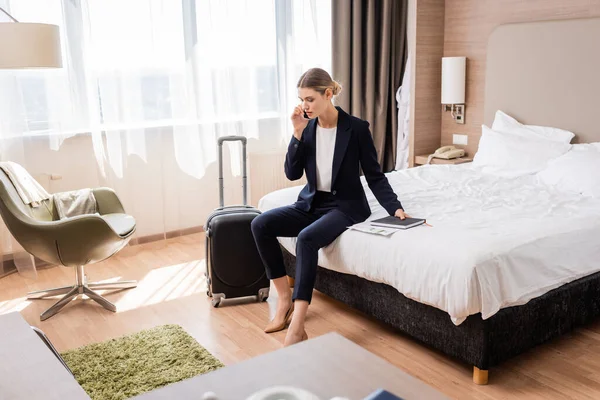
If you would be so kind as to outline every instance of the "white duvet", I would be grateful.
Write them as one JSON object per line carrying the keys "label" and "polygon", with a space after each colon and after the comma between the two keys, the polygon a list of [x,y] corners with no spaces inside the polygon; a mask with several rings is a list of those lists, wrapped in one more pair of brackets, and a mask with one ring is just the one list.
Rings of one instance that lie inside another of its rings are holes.
{"label": "white duvet", "polygon": [[[431,165],[385,174],[410,216],[426,218],[432,227],[420,226],[385,237],[349,230],[319,252],[319,263],[322,267],[390,285],[409,298],[445,310],[457,325],[470,315],[480,312],[485,320],[502,308],[522,304],[559,286],[600,270],[600,200],[561,192],[536,182],[535,176],[530,175],[514,179],[500,178],[483,174],[471,164],[453,166]],[[270,193],[260,200],[259,209],[263,211],[294,203],[302,187],[298,186]],[[372,213],[370,219],[382,218],[386,213],[362,179]],[[295,238],[279,238],[281,244],[295,255]]]}

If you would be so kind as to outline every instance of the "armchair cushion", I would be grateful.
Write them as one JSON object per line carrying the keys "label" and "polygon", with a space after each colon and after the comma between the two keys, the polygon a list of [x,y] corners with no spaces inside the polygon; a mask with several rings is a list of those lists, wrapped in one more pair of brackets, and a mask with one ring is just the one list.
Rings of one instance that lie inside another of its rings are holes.
{"label": "armchair cushion", "polygon": [[135,219],[131,216],[126,214],[120,213],[112,213],[110,214],[105,214],[101,216],[114,231],[119,235],[123,237],[126,236],[133,231],[136,225]]}

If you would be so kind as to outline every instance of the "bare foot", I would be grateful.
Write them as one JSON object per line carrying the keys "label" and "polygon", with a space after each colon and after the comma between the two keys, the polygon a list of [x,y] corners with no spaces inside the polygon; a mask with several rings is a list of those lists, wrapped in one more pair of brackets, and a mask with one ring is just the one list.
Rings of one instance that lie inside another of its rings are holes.
{"label": "bare foot", "polygon": [[291,294],[288,295],[290,296],[284,297],[282,296],[278,298],[277,309],[275,319],[281,318],[281,320],[292,306],[293,303]]}
{"label": "bare foot", "polygon": [[290,329],[286,335],[286,337],[284,341],[284,347],[287,347],[300,342],[308,339],[308,337],[306,331],[302,330],[303,331],[297,331]]}
{"label": "bare foot", "polygon": [[274,318],[267,326],[264,330],[266,333],[270,333],[279,331],[285,329],[288,321],[293,311],[293,303],[290,295],[288,298],[280,298],[278,301],[276,314]]}

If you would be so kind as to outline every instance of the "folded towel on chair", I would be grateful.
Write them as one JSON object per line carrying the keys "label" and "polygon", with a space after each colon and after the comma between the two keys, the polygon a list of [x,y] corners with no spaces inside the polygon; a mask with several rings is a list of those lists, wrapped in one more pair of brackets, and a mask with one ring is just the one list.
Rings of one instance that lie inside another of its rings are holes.
{"label": "folded towel on chair", "polygon": [[53,195],[54,204],[56,208],[59,218],[63,219],[79,215],[88,214],[93,214],[97,213],[97,203],[95,198],[91,189],[83,189],[67,192],[57,193]]}
{"label": "folded towel on chair", "polygon": [[38,207],[42,201],[50,198],[50,194],[20,165],[10,161],[0,162],[0,167],[7,175],[11,181],[20,197],[24,203],[33,207]]}

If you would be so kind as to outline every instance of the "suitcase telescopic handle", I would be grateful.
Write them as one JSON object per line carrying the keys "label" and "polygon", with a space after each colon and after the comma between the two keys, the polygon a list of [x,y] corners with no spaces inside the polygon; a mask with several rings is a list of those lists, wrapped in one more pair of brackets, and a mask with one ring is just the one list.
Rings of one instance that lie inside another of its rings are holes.
{"label": "suitcase telescopic handle", "polygon": [[221,208],[225,207],[224,206],[224,198],[223,163],[223,157],[222,153],[223,149],[223,142],[228,141],[241,141],[243,150],[242,159],[242,179],[243,201],[243,205],[246,206],[247,204],[247,191],[246,156],[246,150],[247,138],[242,136],[226,136],[218,138],[219,160],[219,203]]}

